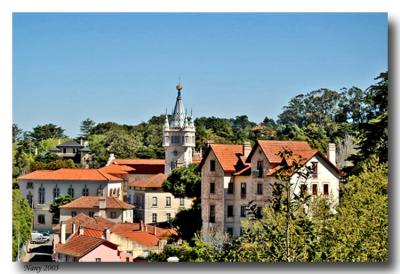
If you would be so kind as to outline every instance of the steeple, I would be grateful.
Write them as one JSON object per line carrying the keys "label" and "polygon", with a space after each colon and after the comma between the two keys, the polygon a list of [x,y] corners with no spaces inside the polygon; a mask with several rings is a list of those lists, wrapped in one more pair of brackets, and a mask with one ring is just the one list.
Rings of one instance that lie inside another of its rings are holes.
{"label": "steeple", "polygon": [[172,115],[171,126],[174,127],[178,127],[182,128],[184,126],[186,115],[185,109],[183,103],[181,92],[181,91],[183,88],[182,84],[180,83],[178,83],[176,87],[176,88],[178,91],[178,93],[175,106]]}

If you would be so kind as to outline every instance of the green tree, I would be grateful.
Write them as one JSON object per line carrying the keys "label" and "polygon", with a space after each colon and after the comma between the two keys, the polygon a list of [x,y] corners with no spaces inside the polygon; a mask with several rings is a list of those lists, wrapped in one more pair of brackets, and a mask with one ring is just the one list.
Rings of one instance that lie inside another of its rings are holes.
{"label": "green tree", "polygon": [[27,200],[23,198],[21,192],[17,189],[12,189],[12,211],[13,216],[12,223],[12,257],[15,261],[17,257],[18,250],[22,245],[26,241],[30,239],[33,219],[33,213],[31,208],[29,205]]}
{"label": "green tree", "polygon": [[60,217],[60,206],[62,206],[71,202],[74,199],[68,194],[64,194],[66,195],[61,195],[55,198],[54,202],[50,205],[49,213],[53,213],[53,218],[52,223],[55,224],[59,223]]}
{"label": "green tree", "polygon": [[67,137],[64,134],[64,129],[51,123],[48,124],[36,126],[33,130],[31,134],[31,136],[36,144],[43,140],[51,138],[63,138]]}
{"label": "green tree", "polygon": [[12,127],[12,142],[14,143],[21,140],[23,131],[21,128],[19,128],[17,124],[13,124]]}
{"label": "green tree", "polygon": [[96,125],[96,123],[92,120],[89,118],[86,119],[81,122],[80,130],[81,132],[81,137],[86,139],[89,135],[93,129]]}
{"label": "green tree", "polygon": [[361,165],[361,172],[357,175],[350,176],[347,183],[341,189],[342,194],[340,203],[337,209],[337,216],[333,225],[335,230],[333,245],[331,249],[330,260],[342,262],[385,262],[389,260],[388,215],[388,168],[386,164],[381,164],[376,157],[372,157],[371,159]]}

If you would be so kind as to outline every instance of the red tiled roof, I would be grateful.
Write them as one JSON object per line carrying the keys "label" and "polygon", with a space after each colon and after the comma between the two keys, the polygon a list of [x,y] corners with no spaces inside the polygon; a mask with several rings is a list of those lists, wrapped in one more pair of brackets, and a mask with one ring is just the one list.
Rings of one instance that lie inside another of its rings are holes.
{"label": "red tiled roof", "polygon": [[214,152],[218,161],[221,165],[225,173],[226,172],[234,172],[235,170],[235,166],[238,160],[237,153],[242,153],[243,151],[243,147],[242,145],[222,144],[211,144],[210,146],[212,151]]}
{"label": "red tiled roof", "polygon": [[110,232],[115,233],[126,231],[136,231],[140,230],[140,223],[117,223],[110,228]]}
{"label": "red tiled roof", "polygon": [[60,253],[71,256],[80,258],[97,248],[99,246],[103,244],[113,249],[117,250],[117,245],[105,240],[100,238],[83,235],[75,235],[72,237],[64,244],[57,244],[55,252]]}
{"label": "red tiled roof", "polygon": [[118,165],[127,165],[135,169],[133,172],[135,174],[154,174],[163,173],[164,171],[165,160],[163,159],[114,159],[111,163]]}
{"label": "red tiled roof", "polygon": [[[100,197],[96,196],[82,196],[78,198],[67,204],[60,207],[61,208],[99,208],[99,201]],[[117,198],[113,197],[106,197],[106,208],[126,209],[130,209],[134,207],[133,206],[122,201]]]}
{"label": "red tiled roof", "polygon": [[42,181],[51,180],[88,181],[122,181],[121,179],[115,176],[109,174],[98,169],[71,169],[64,168],[56,170],[40,170],[32,172],[22,176],[18,177],[18,180],[26,179],[27,180],[44,180]]}
{"label": "red tiled roof", "polygon": [[257,140],[257,144],[253,148],[248,158],[247,157],[247,162],[249,162],[252,155],[258,145],[264,153],[270,163],[281,163],[282,161],[281,157],[278,156],[278,153],[282,151],[285,148],[291,150],[295,156],[296,155],[301,156],[301,158],[305,158],[311,154],[309,153],[315,153],[315,150],[312,149],[307,142],[303,141],[286,141],[264,140]]}
{"label": "red tiled roof", "polygon": [[140,165],[144,164],[149,165],[163,165],[165,164],[165,160],[163,159],[115,159],[111,162],[118,165]]}
{"label": "red tiled roof", "polygon": [[101,171],[105,172],[109,174],[119,174],[117,175],[123,174],[127,174],[131,171],[134,171],[135,169],[129,166],[125,165],[124,165],[110,164],[112,165],[105,166],[99,169]]}
{"label": "red tiled roof", "polygon": [[95,229],[84,227],[83,231],[83,235],[96,238],[102,238],[103,236],[103,231],[101,230]]}
{"label": "red tiled roof", "polygon": [[128,186],[136,187],[151,188],[161,188],[163,183],[167,178],[168,177],[166,174],[160,173],[147,179],[142,181],[138,181],[130,182],[129,181]]}
{"label": "red tiled roof", "polygon": [[117,232],[115,233],[121,236],[132,240],[142,245],[149,246],[157,246],[159,241],[159,238],[156,236],[147,232],[137,231],[124,231],[120,232]]}

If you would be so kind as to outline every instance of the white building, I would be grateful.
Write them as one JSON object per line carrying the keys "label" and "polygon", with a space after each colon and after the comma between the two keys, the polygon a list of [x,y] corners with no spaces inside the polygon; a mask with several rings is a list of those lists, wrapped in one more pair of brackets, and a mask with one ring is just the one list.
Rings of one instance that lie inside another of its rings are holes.
{"label": "white building", "polygon": [[[303,166],[311,166],[313,173],[310,179],[300,180],[293,191],[298,194],[302,191],[307,191],[314,196],[318,195],[329,196],[335,205],[339,202],[339,180],[341,172],[335,165],[335,145],[330,143],[328,155],[329,159],[320,152],[311,148],[307,142],[295,141],[276,141],[258,140],[251,150],[248,143],[244,145],[216,144],[210,145],[201,163],[202,191],[201,199],[202,205],[202,230],[214,229],[234,235],[239,235],[241,231],[241,223],[246,217],[246,206],[252,201],[257,204],[259,211],[265,205],[267,200],[272,194],[272,184],[278,180],[274,176],[276,169],[283,161],[277,154],[284,148],[288,148],[297,156],[301,157]],[[294,174],[291,179],[293,183],[297,180],[298,175]]]}
{"label": "white building", "polygon": [[163,130],[163,146],[165,150],[165,174],[170,174],[173,169],[180,166],[187,166],[192,163],[195,145],[195,129],[194,122],[191,116],[188,115],[184,107],[181,92],[183,86],[179,83],[176,87],[178,91],[178,94],[170,122],[168,121],[168,117],[166,114]]}
{"label": "white building", "polygon": [[20,191],[25,198],[29,201],[34,213],[33,228],[37,230],[50,230],[52,227],[52,213],[49,212],[50,206],[58,196],[68,194],[74,198],[78,198],[82,196],[112,196],[122,199],[122,179],[96,169],[61,169],[57,170],[38,170],[22,176],[18,177]]}

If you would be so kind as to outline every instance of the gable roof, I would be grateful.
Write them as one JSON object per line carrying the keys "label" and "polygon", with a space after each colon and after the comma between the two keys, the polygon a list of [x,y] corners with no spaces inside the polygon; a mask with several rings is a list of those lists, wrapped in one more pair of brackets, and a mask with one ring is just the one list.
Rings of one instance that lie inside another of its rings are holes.
{"label": "gable roof", "polygon": [[168,177],[167,175],[163,173],[160,173],[156,175],[144,180],[140,181],[129,182],[128,185],[129,186],[135,187],[152,188],[162,188],[163,181],[164,182],[167,178]]}
{"label": "gable roof", "polygon": [[234,172],[236,171],[235,166],[238,160],[238,158],[237,153],[242,154],[243,152],[243,146],[241,145],[227,144],[211,144],[208,149],[199,166],[200,169],[204,164],[210,152],[213,151],[224,172]]}
{"label": "gable roof", "polygon": [[309,145],[306,141],[286,141],[264,140],[257,140],[256,144],[251,151],[246,161],[247,163],[251,162],[251,158],[257,148],[260,147],[262,151],[270,163],[277,164],[282,162],[282,158],[278,156],[279,152],[285,148],[291,150],[293,153],[293,155],[297,155],[303,157],[301,158],[305,158],[312,152],[316,152]]}
{"label": "gable roof", "polygon": [[77,181],[122,181],[122,179],[107,173],[98,169],[76,169],[62,168],[57,170],[38,170],[18,177],[17,180],[24,180],[22,179],[31,180],[52,181],[56,180]]}
{"label": "gable roof", "polygon": [[117,245],[103,239],[96,237],[92,237],[85,235],[75,235],[69,239],[65,244],[57,244],[55,252],[79,258],[84,256],[92,251],[101,245],[104,244],[109,247],[116,250],[117,249]]}
{"label": "gable roof", "polygon": [[[72,209],[77,208],[92,208],[94,209],[99,208],[99,199],[104,197],[94,196],[82,196],[78,198],[69,203],[62,206],[60,208]],[[133,208],[133,206],[122,201],[117,198],[113,197],[105,197],[106,201],[106,209],[129,209]]]}

